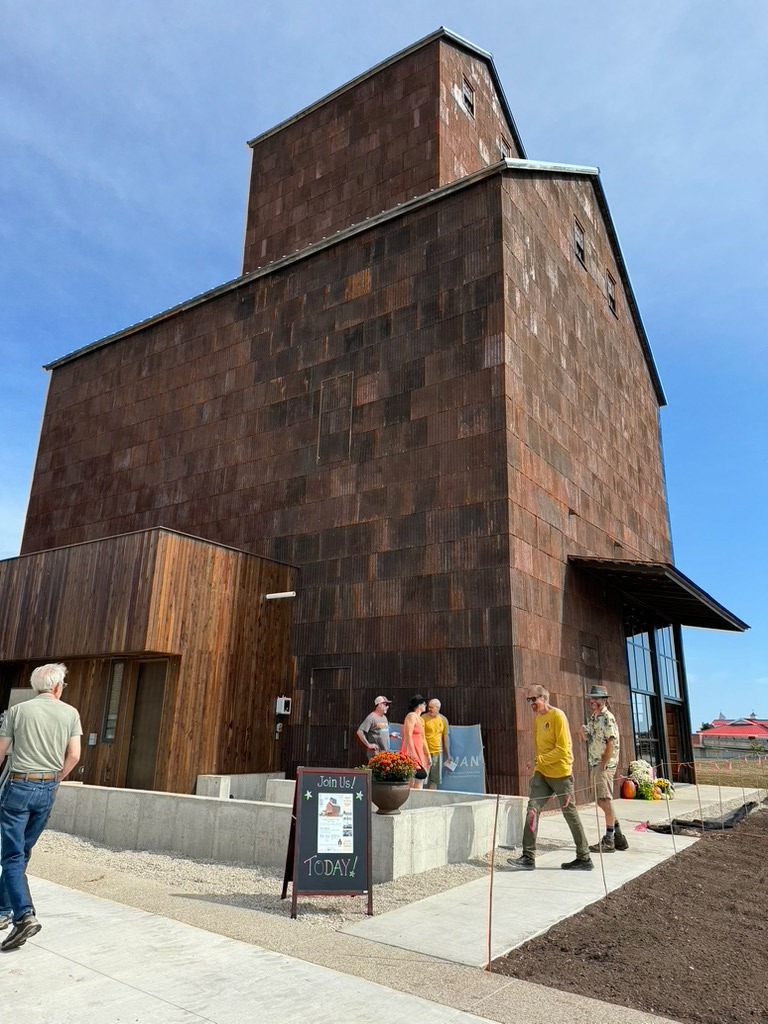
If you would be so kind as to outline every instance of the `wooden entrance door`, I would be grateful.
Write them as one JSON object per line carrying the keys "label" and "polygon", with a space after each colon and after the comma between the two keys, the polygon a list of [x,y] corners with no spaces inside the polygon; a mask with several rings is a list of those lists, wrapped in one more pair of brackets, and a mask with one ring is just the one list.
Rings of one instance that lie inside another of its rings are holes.
{"label": "wooden entrance door", "polygon": [[[308,712],[306,726],[305,766],[347,767],[351,757],[350,744],[351,671],[348,667],[332,668],[314,668],[311,674]],[[360,745],[354,740],[355,748],[354,755],[360,763]]]}
{"label": "wooden entrance door", "polygon": [[681,716],[679,707],[671,704],[665,704],[665,714],[668,750],[668,764],[669,778],[673,781],[678,781],[680,777],[680,767],[683,756],[683,750],[681,744],[681,731],[680,726]]}
{"label": "wooden entrance door", "polygon": [[160,727],[163,709],[168,662],[164,660],[139,662],[125,784],[126,788],[151,790],[154,785]]}

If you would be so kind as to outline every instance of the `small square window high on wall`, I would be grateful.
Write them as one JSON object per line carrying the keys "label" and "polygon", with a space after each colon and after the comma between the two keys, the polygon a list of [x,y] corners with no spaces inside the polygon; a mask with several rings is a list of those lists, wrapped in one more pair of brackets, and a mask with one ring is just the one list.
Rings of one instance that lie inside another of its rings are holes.
{"label": "small square window high on wall", "polygon": [[585,258],[585,238],[584,231],[578,220],[574,219],[573,229],[574,251],[577,257],[582,264],[586,265]]}
{"label": "small square window high on wall", "polygon": [[606,271],[606,275],[605,279],[606,285],[606,296],[609,309],[615,316],[617,315],[616,294],[616,283],[610,272]]}
{"label": "small square window high on wall", "polygon": [[465,77],[462,80],[462,100],[465,110],[473,119],[475,115],[475,93],[473,88]]}

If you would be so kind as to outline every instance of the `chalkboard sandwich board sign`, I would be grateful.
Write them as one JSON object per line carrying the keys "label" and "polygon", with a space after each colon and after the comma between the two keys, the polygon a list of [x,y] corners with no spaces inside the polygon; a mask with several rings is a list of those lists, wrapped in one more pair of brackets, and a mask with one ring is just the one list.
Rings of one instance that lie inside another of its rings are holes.
{"label": "chalkboard sandwich board sign", "polygon": [[299,767],[297,775],[282,894],[281,898],[286,899],[288,882],[292,882],[291,918],[296,918],[297,896],[345,896],[367,895],[367,915],[373,914],[371,879],[371,822],[370,773],[365,770],[310,768]]}

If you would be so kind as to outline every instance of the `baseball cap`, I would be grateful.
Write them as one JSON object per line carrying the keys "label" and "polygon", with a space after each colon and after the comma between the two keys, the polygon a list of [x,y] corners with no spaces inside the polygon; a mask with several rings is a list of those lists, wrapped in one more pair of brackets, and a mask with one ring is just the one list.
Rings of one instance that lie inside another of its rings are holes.
{"label": "baseball cap", "polygon": [[384,704],[388,705],[392,703],[389,699],[384,696],[377,696],[374,701],[374,705]]}

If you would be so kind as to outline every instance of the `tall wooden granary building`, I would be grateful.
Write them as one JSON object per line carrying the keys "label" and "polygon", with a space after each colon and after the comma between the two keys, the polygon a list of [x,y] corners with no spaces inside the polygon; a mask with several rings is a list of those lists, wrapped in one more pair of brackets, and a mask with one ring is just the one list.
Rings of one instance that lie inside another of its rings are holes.
{"label": "tall wooden granary building", "polygon": [[[53,362],[21,554],[0,564],[0,707],[37,662],[65,659],[88,739],[81,777],[86,782],[190,792],[199,773],[289,770],[298,764],[355,765],[362,756],[351,735],[380,692],[395,700],[391,718],[403,715],[412,692],[439,696],[451,722],[482,725],[490,789],[523,793],[532,756],[525,688],[544,683],[573,722],[583,721],[586,685],[607,684],[623,731],[625,759],[642,753],[674,775],[690,757],[690,729],[680,627],[747,628],[673,566],[659,423],[664,396],[597,170],[528,160],[490,55],[442,28],[254,139],[242,276]],[[291,715],[274,715],[281,695],[292,698]]]}

